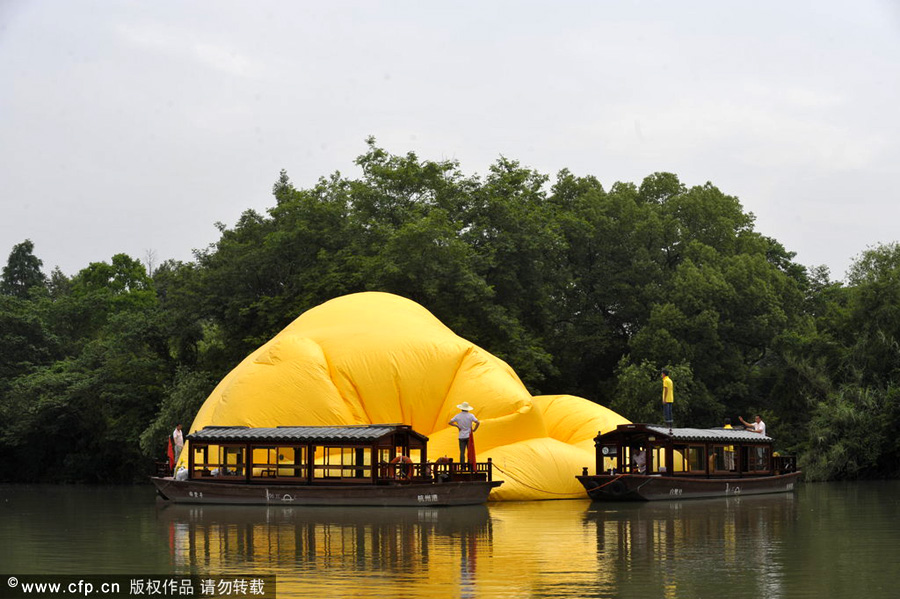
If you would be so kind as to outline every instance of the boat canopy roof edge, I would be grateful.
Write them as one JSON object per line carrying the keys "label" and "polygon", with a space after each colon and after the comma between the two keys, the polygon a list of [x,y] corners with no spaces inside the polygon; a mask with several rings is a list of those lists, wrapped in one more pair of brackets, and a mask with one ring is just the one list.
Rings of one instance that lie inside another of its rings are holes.
{"label": "boat canopy roof edge", "polygon": [[330,442],[347,445],[371,443],[399,432],[404,433],[424,444],[428,442],[428,437],[417,432],[408,425],[398,424],[375,424],[371,425],[325,426],[288,426],[266,427],[232,426],[207,426],[186,436],[187,441],[214,443],[221,442],[274,443],[278,442],[319,444]]}
{"label": "boat canopy roof edge", "polygon": [[651,435],[665,441],[702,442],[733,444],[737,443],[750,444],[773,444],[773,438],[743,429],[705,428],[672,428],[662,425],[640,424],[621,424],[614,430],[599,434],[595,438],[596,443],[627,443],[629,437],[643,437]]}

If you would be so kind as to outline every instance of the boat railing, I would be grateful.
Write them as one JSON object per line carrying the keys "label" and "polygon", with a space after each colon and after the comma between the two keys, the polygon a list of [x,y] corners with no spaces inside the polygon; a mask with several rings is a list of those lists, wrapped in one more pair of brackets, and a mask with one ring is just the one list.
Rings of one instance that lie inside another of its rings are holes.
{"label": "boat railing", "polygon": [[773,467],[776,474],[783,474],[795,472],[797,471],[796,456],[773,456]]}
{"label": "boat railing", "polygon": [[492,481],[492,462],[489,457],[487,462],[478,462],[473,464],[468,462],[459,463],[452,460],[440,460],[436,462],[417,463],[400,461],[388,463],[384,461],[378,465],[378,479],[384,481],[409,482],[434,482],[469,481],[473,480]]}
{"label": "boat railing", "polygon": [[454,462],[451,458],[447,461],[439,461],[431,464],[432,470],[432,476],[438,479],[442,476],[451,478],[449,480],[483,480],[492,481],[492,474],[493,466],[491,458],[488,458],[487,462]]}

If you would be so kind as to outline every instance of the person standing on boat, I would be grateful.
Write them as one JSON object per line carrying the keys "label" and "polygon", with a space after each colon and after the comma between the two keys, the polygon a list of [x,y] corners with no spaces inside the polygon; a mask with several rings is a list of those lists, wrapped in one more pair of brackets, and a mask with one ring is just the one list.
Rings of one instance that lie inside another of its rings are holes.
{"label": "person standing on boat", "polygon": [[764,436],[766,435],[766,425],[762,420],[760,415],[755,415],[755,423],[749,423],[739,416],[740,421],[747,429],[760,434]]}
{"label": "person standing on boat", "polygon": [[673,382],[668,375],[669,373],[667,369],[662,369],[661,372],[663,388],[662,391],[662,401],[665,424],[671,429],[673,425],[673,417],[672,413],[674,398]]}
{"label": "person standing on boat", "polygon": [[[756,415],[754,424],[749,423],[739,416],[740,421],[748,430],[766,436],[766,425],[762,420],[760,415]],[[757,457],[756,456],[757,462],[756,468],[761,469],[765,469],[765,463],[766,449],[761,446],[756,449]]]}
{"label": "person standing on boat", "polygon": [[176,427],[172,434],[172,440],[174,447],[174,463],[177,464],[179,458],[183,448],[184,440],[182,430],[182,424],[178,423]]}
{"label": "person standing on boat", "polygon": [[[724,465],[726,470],[733,471],[735,468],[735,453],[733,445],[728,445],[724,447]],[[730,418],[725,418],[723,429],[733,430]]]}
{"label": "person standing on boat", "polygon": [[471,434],[480,426],[480,422],[471,412],[474,408],[464,401],[463,403],[456,406],[461,411],[448,422],[449,425],[459,428],[459,438],[460,464],[466,463],[466,458],[468,446],[470,442]]}

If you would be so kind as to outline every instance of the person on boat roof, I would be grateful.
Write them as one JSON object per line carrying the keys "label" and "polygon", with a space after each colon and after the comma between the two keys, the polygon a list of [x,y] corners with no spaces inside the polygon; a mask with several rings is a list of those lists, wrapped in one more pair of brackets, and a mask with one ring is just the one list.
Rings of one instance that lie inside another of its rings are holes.
{"label": "person on boat roof", "polygon": [[662,401],[665,424],[671,429],[673,425],[673,417],[672,413],[674,398],[673,382],[668,375],[669,373],[667,369],[662,369],[661,374],[663,387],[662,392]]}
{"label": "person on boat roof", "polygon": [[755,423],[749,423],[739,416],[741,423],[749,430],[760,434],[764,436],[766,435],[766,425],[762,420],[760,415],[755,415]]}

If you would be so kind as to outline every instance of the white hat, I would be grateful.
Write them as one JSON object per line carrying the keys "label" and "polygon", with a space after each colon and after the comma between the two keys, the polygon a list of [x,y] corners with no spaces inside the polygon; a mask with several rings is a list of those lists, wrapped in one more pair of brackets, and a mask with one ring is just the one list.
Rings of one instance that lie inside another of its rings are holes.
{"label": "white hat", "polygon": [[471,407],[467,402],[464,401],[463,403],[456,406],[459,409],[463,411],[470,411],[474,409],[472,405]]}

